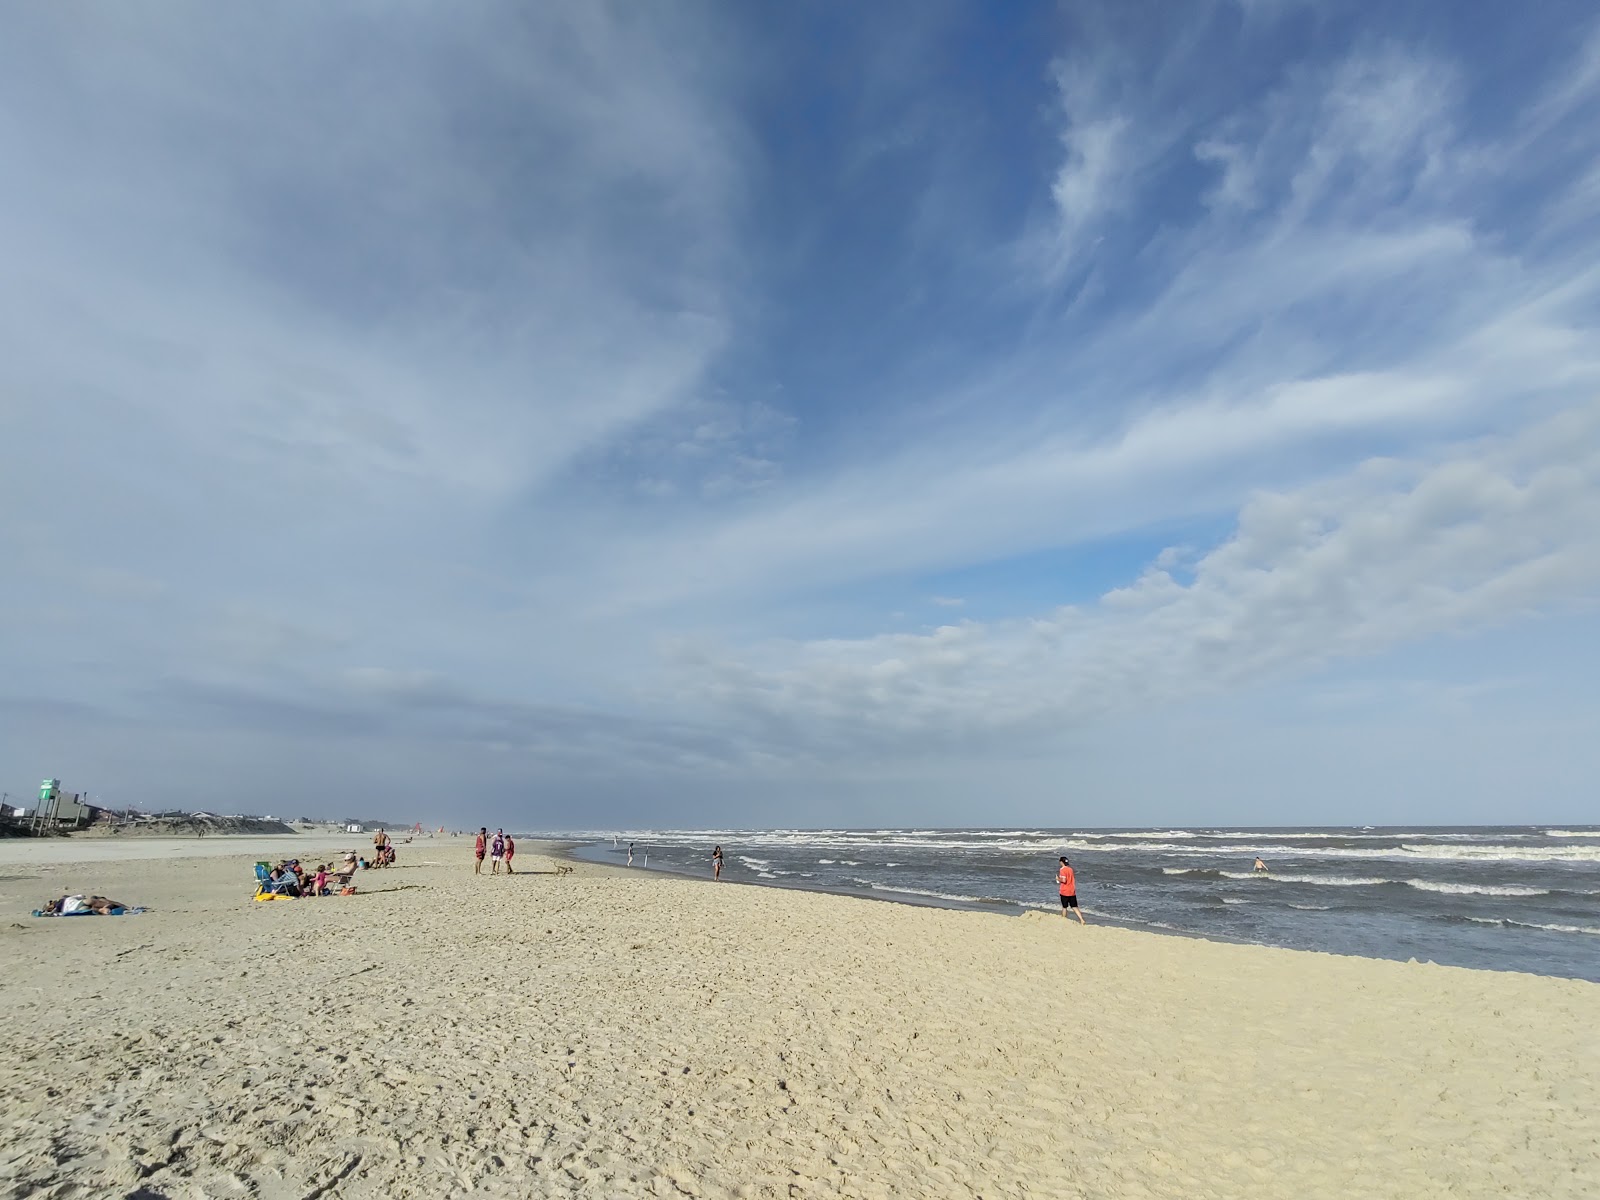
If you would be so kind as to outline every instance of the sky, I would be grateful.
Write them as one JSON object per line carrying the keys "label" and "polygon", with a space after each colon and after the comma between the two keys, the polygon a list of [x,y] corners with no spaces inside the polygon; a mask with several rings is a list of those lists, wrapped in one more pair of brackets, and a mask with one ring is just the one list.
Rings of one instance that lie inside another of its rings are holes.
{"label": "sky", "polygon": [[387,817],[537,830],[673,827],[1596,822],[1600,694],[1600,21],[1593,4],[1212,2],[556,5],[105,3],[8,6],[0,16],[0,613],[0,787],[27,795],[47,776],[117,807]]}

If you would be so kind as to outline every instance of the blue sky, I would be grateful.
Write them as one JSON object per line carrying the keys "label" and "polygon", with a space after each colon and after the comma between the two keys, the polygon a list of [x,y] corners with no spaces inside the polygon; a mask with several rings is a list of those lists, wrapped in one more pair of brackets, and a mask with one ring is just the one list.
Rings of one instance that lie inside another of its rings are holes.
{"label": "blue sky", "polygon": [[27,792],[46,774],[121,804],[404,816],[540,828],[676,825],[1512,822],[1592,820],[1600,613],[1600,22],[1587,5],[1227,3],[771,6],[47,5],[0,15],[0,239],[9,281],[0,302],[0,784]]}

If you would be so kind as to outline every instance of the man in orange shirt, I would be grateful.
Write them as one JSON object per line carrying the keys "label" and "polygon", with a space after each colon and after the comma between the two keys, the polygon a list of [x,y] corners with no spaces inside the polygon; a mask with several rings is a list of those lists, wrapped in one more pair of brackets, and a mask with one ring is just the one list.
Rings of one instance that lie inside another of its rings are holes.
{"label": "man in orange shirt", "polygon": [[1077,915],[1080,924],[1086,924],[1079,907],[1076,892],[1075,873],[1066,856],[1061,856],[1060,866],[1057,874],[1063,917],[1067,917],[1069,910]]}

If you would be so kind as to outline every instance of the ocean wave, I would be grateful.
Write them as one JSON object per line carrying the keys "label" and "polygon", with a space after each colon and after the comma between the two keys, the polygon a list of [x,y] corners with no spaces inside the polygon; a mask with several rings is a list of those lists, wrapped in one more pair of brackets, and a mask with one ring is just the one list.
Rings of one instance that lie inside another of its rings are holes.
{"label": "ocean wave", "polygon": [[[1496,845],[1419,845],[1403,844],[1394,848],[1332,847],[1307,848],[1261,846],[1256,849],[1263,857],[1275,854],[1284,857],[1385,859],[1395,861],[1437,860],[1481,862],[1600,862],[1600,846],[1551,846],[1547,847]],[[1194,853],[1184,848],[1172,847],[1180,853]]]}
{"label": "ocean wave", "polygon": [[1303,911],[1331,911],[1331,907],[1326,905],[1313,905],[1291,903],[1287,907]]}
{"label": "ocean wave", "polygon": [[1545,895],[1550,894],[1550,889],[1507,885],[1493,885],[1463,884],[1416,879],[1404,881],[1407,886],[1420,890],[1448,894],[1466,894],[1521,897]]}
{"label": "ocean wave", "polygon": [[1600,838],[1600,830],[1593,830],[1581,831],[1550,829],[1545,831],[1547,836],[1553,837],[1576,838]]}
{"label": "ocean wave", "polygon": [[[1323,886],[1353,887],[1358,886],[1377,886],[1399,882],[1381,877],[1339,876],[1317,876],[1274,873],[1261,876],[1267,880]],[[1239,878],[1252,878],[1251,875],[1240,873]]]}
{"label": "ocean wave", "polygon": [[[1197,834],[1201,837],[1266,843],[1275,840],[1379,840],[1396,838],[1399,833],[1368,833],[1351,831],[1295,832],[1271,831],[1213,831]],[[1415,836],[1428,836],[1414,831],[1406,831]]]}
{"label": "ocean wave", "polygon": [[1226,905],[1241,905],[1254,903],[1248,899],[1233,897],[1222,897],[1222,903]]}
{"label": "ocean wave", "polygon": [[858,884],[874,891],[896,894],[912,895],[949,901],[975,903],[984,902],[984,898],[970,895],[949,893],[931,890],[908,887],[891,886],[864,880],[855,880]]}
{"label": "ocean wave", "polygon": [[1505,918],[1489,918],[1469,917],[1468,920],[1475,923],[1508,927],[1527,928],[1555,932],[1600,936],[1600,928],[1562,924],[1526,922]]}
{"label": "ocean wave", "polygon": [[1202,874],[1234,880],[1273,882],[1345,887],[1362,886],[1403,885],[1419,890],[1445,894],[1526,897],[1551,894],[1549,889],[1522,886],[1441,882],[1419,879],[1398,880],[1380,877],[1298,874],[1294,873],[1212,870],[1189,868],[1163,868],[1163,873],[1182,874]]}

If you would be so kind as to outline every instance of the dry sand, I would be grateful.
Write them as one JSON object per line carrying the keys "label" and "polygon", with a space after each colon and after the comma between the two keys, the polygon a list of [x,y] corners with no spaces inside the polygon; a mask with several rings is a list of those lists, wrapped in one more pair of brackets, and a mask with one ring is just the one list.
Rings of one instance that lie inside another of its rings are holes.
{"label": "dry sand", "polygon": [[[107,843],[0,844],[1,1006],[9,1029],[0,1058],[0,1197],[893,1196],[920,1197],[1596,1197],[1600,1181],[1600,986],[1578,982],[1218,944],[1071,924],[1054,915],[1017,919],[579,866],[567,877],[524,842],[517,878],[474,877],[465,839],[403,845],[398,868],[362,874],[356,898],[251,904],[250,867],[262,843],[211,839],[106,849]],[[33,920],[26,910],[67,889],[152,905],[141,917]]]}

